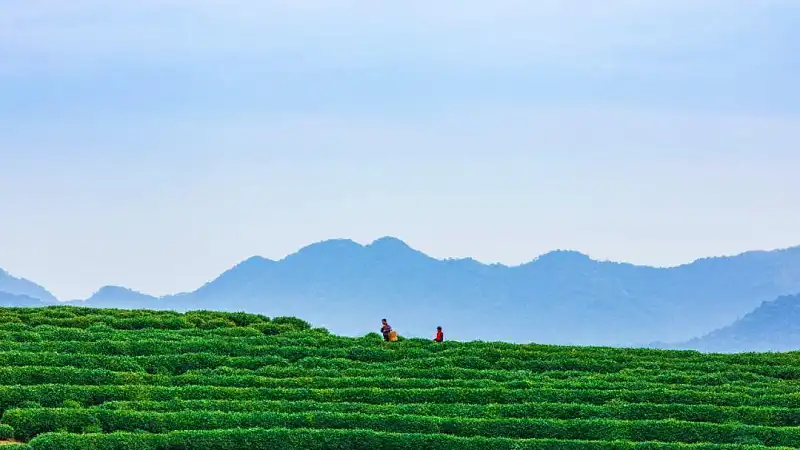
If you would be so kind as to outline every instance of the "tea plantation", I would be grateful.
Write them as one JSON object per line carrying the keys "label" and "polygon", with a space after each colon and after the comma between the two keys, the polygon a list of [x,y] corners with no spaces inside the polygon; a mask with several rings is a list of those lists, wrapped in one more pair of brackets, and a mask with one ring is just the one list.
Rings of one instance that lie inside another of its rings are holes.
{"label": "tea plantation", "polygon": [[800,448],[800,353],[707,355],[694,352],[486,343],[432,342],[427,339],[406,339],[386,343],[376,334],[358,338],[337,337],[295,318],[272,318],[242,313],[109,310],[58,306],[45,308],[0,308],[0,449],[401,449],[522,449],[731,449]]}

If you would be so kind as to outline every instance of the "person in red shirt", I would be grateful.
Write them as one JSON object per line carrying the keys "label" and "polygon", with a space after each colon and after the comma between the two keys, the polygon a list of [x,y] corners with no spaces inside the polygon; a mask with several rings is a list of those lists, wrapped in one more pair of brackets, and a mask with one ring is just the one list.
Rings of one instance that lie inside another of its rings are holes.
{"label": "person in red shirt", "polygon": [[442,328],[441,326],[437,326],[437,330],[436,335],[434,341],[439,343],[443,342],[443,333]]}

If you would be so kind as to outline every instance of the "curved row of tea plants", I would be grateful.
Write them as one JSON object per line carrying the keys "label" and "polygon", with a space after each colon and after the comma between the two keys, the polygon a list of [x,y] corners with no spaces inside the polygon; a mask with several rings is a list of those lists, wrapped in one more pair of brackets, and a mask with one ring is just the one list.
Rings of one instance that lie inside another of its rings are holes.
{"label": "curved row of tea plants", "polygon": [[33,439],[30,446],[37,450],[111,450],[135,449],[140,450],[190,449],[240,450],[245,449],[296,450],[328,450],[333,449],[366,450],[382,449],[391,450],[424,449],[451,450],[767,450],[792,450],[792,447],[767,447],[760,445],[734,444],[692,444],[615,441],[584,441],[573,439],[524,439],[472,437],[463,437],[440,434],[411,434],[383,432],[371,430],[340,430],[330,429],[316,430],[275,428],[271,429],[256,428],[252,429],[241,429],[174,432],[159,434],[126,433],[92,434],[48,433]]}
{"label": "curved row of tea plants", "polygon": [[543,438],[556,439],[649,441],[695,443],[740,443],[743,439],[771,446],[792,446],[800,442],[800,428],[693,422],[674,420],[558,419],[523,418],[485,418],[439,417],[404,414],[370,414],[309,411],[300,413],[196,411],[164,412],[68,408],[42,408],[38,409],[14,409],[5,413],[4,421],[14,429],[15,436],[26,440],[42,433],[63,430],[74,433],[90,430],[101,430],[106,433],[119,431],[164,433],[172,431],[247,428],[280,428],[366,429],[402,433],[446,434],[460,436],[506,437],[522,439]]}
{"label": "curved row of tea plants", "polygon": [[800,448],[800,358],[797,353],[721,355],[691,352],[470,342],[434,343],[424,339],[406,339],[386,344],[376,333],[359,338],[338,337],[295,318],[270,318],[253,314],[204,311],[186,312],[49,307],[45,308],[0,308],[0,440],[14,438],[22,449],[74,449],[274,448],[278,449],[339,448],[689,449],[768,448]]}
{"label": "curved row of tea plants", "polygon": [[[406,389],[458,388],[469,389],[502,389],[515,390],[531,388],[557,390],[606,391],[613,393],[617,391],[645,391],[665,388],[663,383],[643,381],[609,381],[590,378],[555,379],[547,378],[505,381],[483,378],[464,378],[443,379],[423,377],[395,377],[390,370],[379,374],[366,372],[361,376],[342,375],[337,377],[333,371],[326,371],[324,375],[313,370],[295,372],[294,376],[271,377],[254,371],[246,371],[234,373],[198,373],[188,372],[178,375],[152,374],[145,372],[112,371],[105,369],[85,369],[70,367],[32,366],[0,367],[0,386],[25,386],[47,384],[94,385],[200,386],[243,387],[285,389],[300,388],[317,389],[358,388]],[[672,384],[669,391],[698,395],[741,394],[753,397],[760,397],[778,394],[789,394],[797,392],[797,387],[791,384],[775,385],[764,383],[752,383],[752,385],[733,384],[708,386],[691,384]]]}

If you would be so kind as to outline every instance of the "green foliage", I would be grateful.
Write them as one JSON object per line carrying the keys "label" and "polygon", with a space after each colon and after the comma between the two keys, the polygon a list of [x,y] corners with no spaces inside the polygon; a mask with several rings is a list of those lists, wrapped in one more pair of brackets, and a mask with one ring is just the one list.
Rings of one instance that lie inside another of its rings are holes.
{"label": "green foliage", "polygon": [[[417,449],[460,450],[686,450],[763,450],[767,447],[736,444],[728,445],[715,445],[711,444],[700,446],[677,443],[654,443],[623,441],[593,441],[544,439],[520,440],[505,438],[462,437],[440,434],[408,433],[404,434],[380,432],[369,430],[238,429],[234,430],[185,431],[156,434],[115,433],[100,435],[84,435],[64,433],[51,433],[40,436],[31,441],[33,450],[110,450],[135,449],[139,450],[196,449],[237,450],[248,448],[279,450],[324,450],[339,449],[362,450],[387,449],[394,450]],[[769,447],[772,450],[789,450],[789,447]]]}
{"label": "green foliage", "polygon": [[689,422],[672,419],[652,420],[517,418],[474,418],[423,416],[390,412],[376,414],[310,411],[299,413],[267,412],[193,411],[165,412],[94,409],[69,409],[46,408],[42,409],[14,409],[7,412],[5,420],[14,428],[17,437],[26,440],[44,432],[62,430],[79,434],[89,427],[98,427],[105,431],[144,431],[152,433],[163,433],[180,430],[287,427],[292,428],[363,429],[400,433],[448,434],[468,437],[475,436],[493,437],[498,436],[521,439],[573,439],[597,441],[608,440],[620,440],[672,442],[735,443],[767,442],[773,446],[791,446],[800,441],[800,429],[796,428]]}
{"label": "green foliage", "polygon": [[6,440],[11,439],[14,435],[14,431],[12,427],[6,424],[0,424],[0,440]]}
{"label": "green foliage", "polygon": [[684,450],[800,448],[800,353],[708,355],[692,352],[510,344],[485,342],[435,344],[426,339],[403,339],[388,344],[376,332],[360,338],[338,337],[293,317],[272,318],[240,312],[195,311],[185,312],[50,307],[42,308],[0,308],[0,440],[12,438],[29,442],[16,448],[53,449],[221,449],[258,448],[291,449],[429,448],[446,449],[666,449]]}
{"label": "green foliage", "polygon": [[306,330],[311,328],[309,323],[300,319],[293,317],[277,317],[272,319],[272,323],[279,325],[288,325],[297,330]]}

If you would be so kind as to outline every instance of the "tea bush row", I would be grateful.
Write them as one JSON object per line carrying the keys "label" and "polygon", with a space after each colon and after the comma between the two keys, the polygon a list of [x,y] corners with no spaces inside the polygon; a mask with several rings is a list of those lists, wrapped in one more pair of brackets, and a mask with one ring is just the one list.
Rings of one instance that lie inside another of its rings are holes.
{"label": "tea bush row", "polygon": [[673,391],[665,388],[639,391],[579,390],[539,388],[535,389],[473,389],[451,388],[410,389],[353,388],[325,389],[240,388],[236,387],[200,386],[169,387],[141,385],[120,385],[80,386],[60,384],[25,386],[0,386],[0,404],[5,408],[18,407],[30,401],[48,407],[61,405],[65,401],[74,401],[84,406],[97,405],[107,401],[124,400],[155,400],[162,401],[174,399],[191,400],[250,400],[254,399],[294,401],[307,400],[326,402],[349,402],[378,404],[389,403],[459,403],[478,404],[561,403],[604,404],[612,401],[633,403],[682,404],[700,404],[724,406],[757,406],[796,407],[800,402],[800,393],[754,396],[730,393]]}
{"label": "tea bush row", "polygon": [[165,341],[154,339],[135,341],[72,341],[22,342],[0,341],[0,352],[10,352],[91,354],[113,356],[175,356],[200,353],[231,357],[248,357],[282,358],[290,363],[309,358],[382,364],[408,368],[424,368],[452,366],[480,370],[494,369],[507,370],[529,370],[535,372],[558,371],[577,371],[610,374],[632,369],[666,372],[698,372],[710,374],[733,371],[749,373],[751,378],[757,376],[786,380],[800,379],[800,365],[741,366],[726,364],[703,364],[674,361],[659,363],[635,362],[628,366],[608,360],[566,356],[515,358],[510,354],[505,358],[492,363],[478,354],[471,356],[455,356],[447,354],[432,354],[421,349],[404,349],[401,344],[376,348],[354,346],[337,348],[323,348],[303,346],[277,346],[273,345],[251,346],[234,338],[224,339],[196,339],[189,341]]}
{"label": "tea bush row", "polygon": [[800,408],[754,407],[729,407],[709,405],[697,405],[613,402],[601,405],[570,403],[541,403],[495,404],[486,405],[455,403],[419,403],[393,404],[390,409],[381,404],[336,402],[326,403],[310,401],[273,401],[251,400],[240,401],[224,400],[191,400],[185,401],[173,400],[164,402],[138,401],[107,402],[97,407],[105,409],[164,412],[201,410],[238,412],[249,411],[301,412],[312,411],[343,412],[355,412],[367,414],[385,414],[389,413],[449,417],[482,418],[555,418],[559,419],[592,418],[610,418],[622,420],[648,419],[652,420],[671,419],[696,422],[731,423],[771,426],[800,426]]}
{"label": "tea bush row", "polygon": [[582,380],[595,386],[610,382],[624,383],[633,380],[646,380],[651,383],[682,384],[701,386],[739,385],[769,389],[776,391],[790,391],[799,387],[787,382],[779,383],[747,373],[733,372],[726,374],[693,374],[689,372],[651,372],[643,370],[634,370],[612,374],[598,374],[576,371],[558,371],[536,372],[520,370],[476,369],[449,366],[432,368],[421,368],[376,366],[344,359],[305,358],[293,364],[280,356],[250,357],[227,357],[210,354],[145,356],[136,357],[110,356],[91,354],[66,354],[50,352],[15,352],[0,352],[0,366],[10,370],[16,367],[32,366],[61,368],[65,370],[80,369],[91,369],[171,375],[193,372],[212,374],[258,375],[276,378],[283,378],[300,376],[329,377],[342,376],[355,377],[384,376],[396,378],[467,379],[487,379],[497,381],[525,380],[536,383],[553,379]]}
{"label": "tea bush row", "polygon": [[[662,384],[646,381],[609,383],[596,380],[521,380],[502,382],[486,379],[468,379],[400,378],[385,374],[370,374],[362,377],[340,376],[323,377],[314,373],[298,374],[292,377],[273,378],[255,374],[245,375],[206,374],[156,375],[140,372],[121,372],[102,369],[82,369],[58,367],[23,366],[19,367],[0,367],[0,385],[18,385],[27,386],[45,384],[94,385],[124,385],[187,386],[251,387],[264,388],[305,388],[326,389],[367,387],[389,389],[426,389],[456,387],[466,389],[490,389],[494,388],[517,389],[556,389],[579,390],[637,391],[662,388]],[[672,391],[703,393],[730,393],[756,396],[797,392],[792,385],[766,385],[755,387],[732,385],[721,387],[710,387],[690,385],[674,385]]]}
{"label": "tea bush row", "polygon": [[485,418],[459,418],[393,414],[380,415],[355,413],[319,412],[289,413],[271,412],[229,412],[207,411],[151,412],[93,409],[50,408],[46,409],[12,409],[3,414],[3,422],[13,427],[16,439],[28,440],[41,433],[63,430],[73,433],[82,433],[88,430],[101,430],[106,433],[118,431],[140,431],[159,433],[181,430],[250,428],[279,428],[364,429],[403,433],[448,434],[469,437],[476,436],[524,439],[539,438],[646,442],[650,441],[690,443],[739,443],[743,440],[774,446],[800,447],[800,428],[692,422],[673,420],[558,419],[514,418],[489,419]]}
{"label": "tea bush row", "polygon": [[768,450],[792,450],[788,447],[768,447],[761,445],[729,444],[638,443],[626,441],[592,441],[543,439],[523,440],[503,438],[465,437],[437,434],[403,434],[364,430],[257,429],[239,429],[235,430],[184,431],[161,434],[132,433],[84,434],[50,433],[38,436],[30,442],[32,450],[199,450],[203,449],[228,450],[254,449],[287,450],[396,450],[419,449],[456,450]]}

